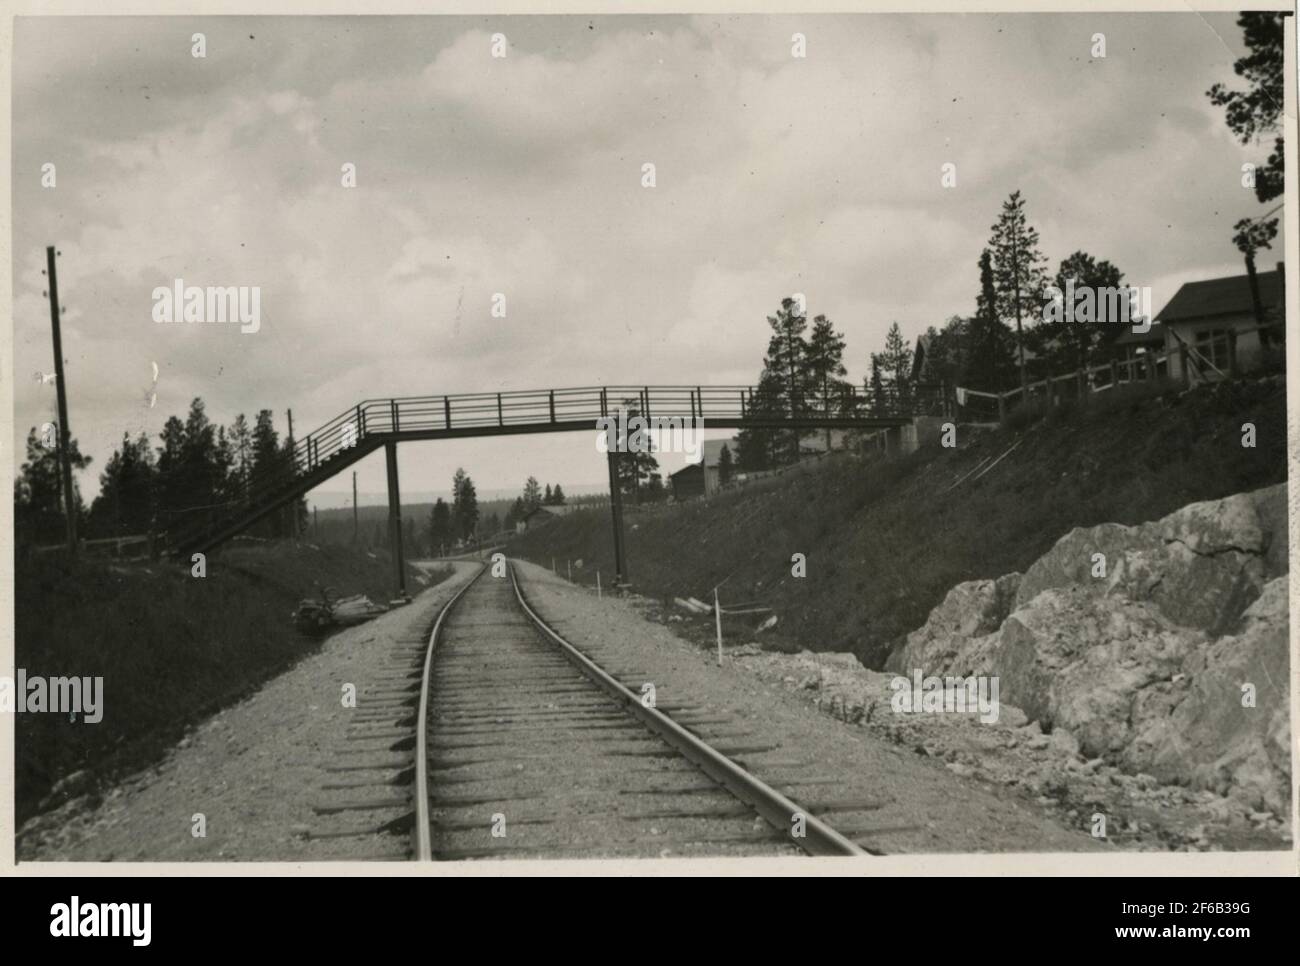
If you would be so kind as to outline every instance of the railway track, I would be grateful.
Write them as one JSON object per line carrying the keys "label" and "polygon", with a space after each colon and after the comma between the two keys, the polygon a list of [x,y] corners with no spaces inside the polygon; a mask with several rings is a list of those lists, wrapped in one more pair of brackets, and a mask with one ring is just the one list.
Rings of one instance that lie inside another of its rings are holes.
{"label": "railway track", "polygon": [[550,627],[531,608],[513,572],[495,577],[486,567],[440,609],[423,654],[414,748],[412,858],[431,859],[790,855],[863,855],[864,850],[692,733],[688,719],[678,721],[614,678]]}

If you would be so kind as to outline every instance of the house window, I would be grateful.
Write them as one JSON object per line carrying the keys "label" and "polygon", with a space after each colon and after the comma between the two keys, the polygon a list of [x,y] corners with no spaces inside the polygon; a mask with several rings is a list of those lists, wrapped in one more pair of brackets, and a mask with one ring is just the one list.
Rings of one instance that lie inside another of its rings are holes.
{"label": "house window", "polygon": [[[1228,330],[1222,329],[1197,331],[1195,338],[1197,351],[1202,359],[1207,360],[1214,368],[1226,373],[1230,366],[1228,335]],[[1207,371],[1209,367],[1203,366]]]}

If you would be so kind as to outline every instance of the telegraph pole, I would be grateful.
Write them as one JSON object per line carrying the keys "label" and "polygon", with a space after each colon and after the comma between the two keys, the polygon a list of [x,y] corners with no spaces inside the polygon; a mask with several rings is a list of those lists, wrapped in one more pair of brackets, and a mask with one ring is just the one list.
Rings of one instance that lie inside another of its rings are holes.
{"label": "telegraph pole", "polygon": [[406,592],[404,564],[403,529],[401,514],[397,454],[397,443],[392,441],[385,443],[388,486],[390,546],[393,561],[397,598],[406,601],[410,600]]}
{"label": "telegraph pole", "polygon": [[353,470],[352,477],[352,487],[354,526],[354,537],[353,542],[354,546],[359,545],[359,522],[357,498],[357,473]]}
{"label": "telegraph pole", "polygon": [[610,485],[611,507],[614,543],[615,588],[627,582],[627,573],[625,555],[622,504],[622,496],[617,463],[618,455],[611,444],[607,456]]}
{"label": "telegraph pole", "polygon": [[69,449],[70,433],[68,421],[63,355],[61,342],[60,313],[55,265],[56,253],[54,246],[47,246],[47,268],[51,314],[58,416],[59,421],[58,452],[61,468],[64,508],[66,521],[68,549],[74,555],[77,550],[77,527]]}

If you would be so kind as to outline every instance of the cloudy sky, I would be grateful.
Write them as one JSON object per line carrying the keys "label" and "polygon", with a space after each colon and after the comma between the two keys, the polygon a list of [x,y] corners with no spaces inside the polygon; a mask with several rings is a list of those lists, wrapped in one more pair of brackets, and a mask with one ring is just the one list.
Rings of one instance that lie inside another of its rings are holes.
{"label": "cloudy sky", "polygon": [[[1243,52],[1233,15],[854,15],[788,17],[66,18],[16,21],[13,107],[15,444],[55,413],[55,390],[32,376],[52,369],[43,246],[58,244],[71,428],[95,462],[80,480],[88,496],[122,431],[153,433],[199,395],[219,423],[262,408],[292,410],[299,435],[368,397],[626,383],[749,383],[757,378],[768,333],[764,317],[794,291],[845,331],[850,375],[859,381],[892,320],[909,336],[974,308],[979,255],[1005,196],[1020,188],[1051,266],[1078,248],[1114,262],[1161,307],[1182,281],[1242,271],[1230,226],[1263,211],[1240,182],[1242,162],[1265,160],[1267,149],[1239,147],[1205,93]],[[486,490],[517,488],[527,474],[574,489],[606,479],[590,437],[571,435],[406,445],[401,452],[404,491],[443,489],[459,464]],[[153,322],[151,292],[179,277],[188,284],[261,286],[261,330]],[[383,492],[382,453],[361,464],[361,490]],[[941,188],[940,166],[957,165],[957,187]],[[807,58],[791,57],[792,33],[807,36]],[[490,316],[494,292],[507,295],[507,318]],[[657,187],[641,187],[642,163],[656,164]],[[495,32],[508,37],[508,57],[490,56]],[[160,369],[155,407],[145,403],[155,361]],[[56,164],[57,188],[41,188],[44,163]],[[192,33],[206,34],[206,58],[191,56]],[[1090,57],[1094,33],[1106,34],[1107,57]],[[356,164],[357,187],[342,187],[342,164]]]}

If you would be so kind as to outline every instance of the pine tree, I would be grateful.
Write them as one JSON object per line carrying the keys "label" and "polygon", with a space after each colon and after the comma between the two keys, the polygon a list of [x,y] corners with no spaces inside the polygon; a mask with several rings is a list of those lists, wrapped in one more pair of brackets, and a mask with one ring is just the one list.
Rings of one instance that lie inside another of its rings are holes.
{"label": "pine tree", "polygon": [[451,512],[447,503],[440,496],[435,502],[432,509],[428,529],[430,551],[432,555],[440,555],[446,544],[451,541]]}
{"label": "pine tree", "polygon": [[252,434],[252,463],[250,475],[255,485],[274,475],[278,468],[280,447],[278,434],[274,428],[272,412],[266,408],[258,412]]}
{"label": "pine tree", "polygon": [[227,432],[233,458],[230,474],[230,483],[229,490],[240,498],[245,498],[250,479],[253,460],[252,434],[244,414],[240,413]]}
{"label": "pine tree", "polygon": [[542,500],[542,504],[547,506],[552,505],[553,499],[551,488],[549,484],[546,484]]}
{"label": "pine tree", "polygon": [[[1244,256],[1256,325],[1264,325],[1266,320],[1259,289],[1255,258],[1256,253],[1261,249],[1271,248],[1271,243],[1277,232],[1278,220],[1275,218],[1260,222],[1245,219],[1238,221],[1234,227],[1236,232],[1233,241]],[[1266,332],[1260,332],[1261,341],[1265,341]]]}
{"label": "pine tree", "polygon": [[[810,399],[806,360],[807,344],[804,339],[807,322],[806,316],[791,298],[784,298],[776,315],[766,318],[772,330],[764,363],[764,374],[772,377],[766,380],[760,378],[760,394],[775,394],[775,400],[762,400],[761,407],[771,406],[773,411],[795,418],[807,412]],[[774,447],[784,463],[795,463],[799,457],[800,432],[792,428]]]}
{"label": "pine tree", "polygon": [[733,459],[729,448],[725,443],[719,454],[718,469],[718,473],[719,485],[725,487],[731,480],[733,473]]}
{"label": "pine tree", "polygon": [[183,471],[184,467],[184,424],[177,416],[171,416],[166,421],[160,433],[160,444],[157,449],[157,501],[159,526],[170,530],[180,519],[185,503]]}
{"label": "pine tree", "polygon": [[189,500],[200,505],[210,505],[219,499],[217,491],[217,451],[216,428],[206,415],[205,405],[201,399],[196,397],[192,402],[186,418],[183,447],[183,471]]}
{"label": "pine tree", "polygon": [[1015,319],[1022,391],[1027,389],[1028,378],[1026,368],[1024,322],[1035,318],[1042,305],[1042,296],[1046,281],[1045,258],[1038,249],[1039,240],[1037,231],[1028,224],[1025,212],[1025,202],[1017,190],[1004,203],[999,219],[992,228],[989,243],[993,255],[992,265],[998,317],[1006,320]]}
{"label": "pine tree", "polygon": [[561,485],[557,483],[554,488],[552,496],[553,496],[553,505],[565,505],[565,498]]}
{"label": "pine tree", "polygon": [[[653,454],[654,445],[652,440],[646,435],[642,441],[635,440],[635,434],[630,433],[626,451],[614,454],[616,473],[621,492],[625,495],[631,496],[636,503],[641,503],[644,489],[659,470],[659,465]],[[623,404],[629,420],[640,414],[636,400],[624,399]]]}
{"label": "pine tree", "polygon": [[153,450],[146,435],[142,433],[134,440],[124,433],[121,446],[108,460],[100,476],[100,492],[92,504],[88,519],[88,532],[99,537],[135,535],[149,533],[153,525],[155,476]]}
{"label": "pine tree", "polygon": [[997,303],[991,252],[986,248],[982,252],[979,262],[981,288],[977,300],[976,316],[970,320],[967,345],[968,353],[962,378],[964,386],[983,391],[1001,391],[1011,388],[1011,374],[1015,365],[1010,332],[997,316]]}
{"label": "pine tree", "polygon": [[[848,383],[842,378],[848,373],[843,363],[843,355],[846,344],[841,334],[836,332],[832,323],[823,315],[818,315],[814,319],[803,360],[804,380],[815,395],[813,404],[820,416],[829,419],[841,411]],[[828,426],[825,431],[827,451],[831,449],[831,430]]]}
{"label": "pine tree", "polygon": [[[274,427],[272,410],[264,409],[257,413],[251,438],[252,460],[250,475],[250,488],[254,489],[269,485],[278,478],[282,470],[282,449],[278,434]],[[282,514],[273,514],[250,529],[255,533],[267,537],[283,537],[284,519]]]}
{"label": "pine tree", "polygon": [[870,397],[873,415],[879,416],[885,414],[889,409],[882,373],[882,364],[880,354],[871,352],[870,361],[870,375],[867,381],[866,389]]}
{"label": "pine tree", "polygon": [[535,477],[529,476],[525,484],[522,498],[527,511],[531,511],[541,504],[541,492],[540,485]]}
{"label": "pine tree", "polygon": [[[780,465],[778,431],[768,427],[754,426],[742,428],[738,434],[739,464],[745,470],[751,472],[763,471]],[[746,413],[750,418],[782,418],[787,415],[780,377],[766,368],[761,374],[757,391],[747,400]]]}
{"label": "pine tree", "polygon": [[899,412],[906,412],[910,402],[910,381],[912,357],[912,351],[903,337],[898,322],[893,322],[887,333],[884,349],[879,356],[879,366],[892,384],[893,406]]}
{"label": "pine tree", "polygon": [[1242,12],[1236,23],[1243,31],[1243,40],[1250,53],[1234,62],[1234,72],[1248,81],[1249,89],[1245,91],[1231,91],[1218,82],[1206,93],[1214,105],[1224,107],[1227,124],[1243,146],[1255,143],[1268,134],[1276,134],[1273,150],[1266,164],[1256,169],[1254,186],[1258,202],[1265,203],[1281,195],[1284,190],[1284,142],[1279,129],[1284,103],[1284,52],[1287,13],[1279,12]]}
{"label": "pine tree", "polygon": [[468,541],[476,532],[479,516],[479,510],[475,487],[472,480],[462,468],[458,468],[453,479],[453,499],[451,514],[453,530],[458,538]]}
{"label": "pine tree", "polygon": [[[1109,318],[1109,305],[1096,298],[1102,289],[1120,287],[1123,283],[1123,273],[1106,260],[1099,261],[1084,251],[1077,251],[1061,262],[1054,280],[1064,299],[1073,291],[1076,302],[1073,313],[1069,304],[1061,304],[1060,321],[1052,320],[1039,327],[1041,345],[1048,360],[1048,368],[1055,373],[1086,367],[1101,356],[1108,356],[1107,349],[1126,330],[1125,326],[1131,323],[1132,312],[1125,293],[1125,305],[1120,308],[1121,318]],[[1093,304],[1090,320],[1081,303],[1087,292]]]}
{"label": "pine tree", "polygon": [[507,530],[514,531],[518,525],[528,513],[528,509],[525,505],[522,497],[517,497],[505,516],[504,527]]}
{"label": "pine tree", "polygon": [[932,326],[927,330],[924,367],[919,376],[929,382],[941,382],[945,384],[954,384],[961,378],[967,359],[969,321],[953,315],[940,330]]}
{"label": "pine tree", "polygon": [[[15,535],[20,541],[39,544],[55,543],[66,538],[66,520],[63,496],[61,469],[57,445],[46,447],[33,426],[26,440],[26,460],[14,485],[15,518]],[[91,458],[82,455],[75,437],[68,440],[67,450],[69,463],[73,470],[83,469],[91,463]],[[77,520],[81,522],[84,512],[78,485],[73,479],[73,502]]]}
{"label": "pine tree", "polygon": [[460,520],[464,539],[470,540],[477,535],[480,513],[477,498],[475,485],[471,478],[466,477],[462,493],[462,503]]}

